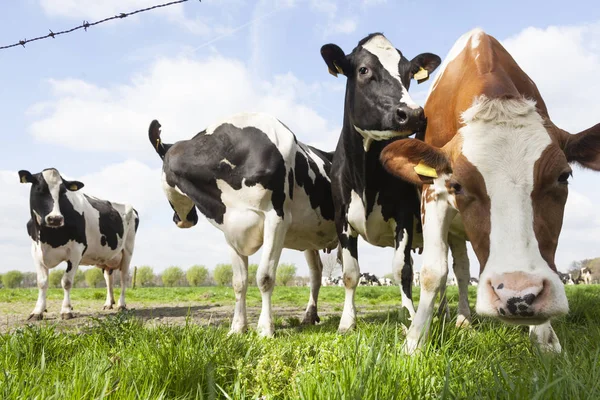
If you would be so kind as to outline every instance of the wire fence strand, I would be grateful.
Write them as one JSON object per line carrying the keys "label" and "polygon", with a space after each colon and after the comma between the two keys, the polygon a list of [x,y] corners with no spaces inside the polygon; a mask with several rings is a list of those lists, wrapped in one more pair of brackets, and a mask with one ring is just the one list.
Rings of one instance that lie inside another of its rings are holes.
{"label": "wire fence strand", "polygon": [[83,28],[85,32],[90,27],[104,23],[113,20],[126,18],[126,17],[140,13],[152,10],[190,1],[191,0],[177,0],[141,9],[126,13],[120,13],[114,16],[110,17],[91,23],[85,20],[81,25],[74,27],[70,29],[57,32],[52,31],[48,34],[30,39],[23,39],[13,44],[0,47],[0,50],[21,46],[25,48],[25,44],[36,41],[50,38],[54,38],[57,36],[70,33]]}

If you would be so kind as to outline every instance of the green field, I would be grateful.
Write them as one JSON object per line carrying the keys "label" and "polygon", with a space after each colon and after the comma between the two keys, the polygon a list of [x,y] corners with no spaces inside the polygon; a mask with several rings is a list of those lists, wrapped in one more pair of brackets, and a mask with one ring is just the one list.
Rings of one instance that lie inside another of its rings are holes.
{"label": "green field", "polygon": [[[398,313],[399,293],[397,288],[362,287],[358,289],[359,322],[357,331],[346,335],[336,334],[344,289],[334,287],[322,288],[321,305],[327,312],[320,325],[313,327],[298,326],[309,288],[276,288],[274,298],[275,312],[292,309],[291,316],[276,319],[277,334],[274,339],[259,338],[252,330],[246,335],[227,335],[228,316],[209,325],[197,323],[192,314],[211,313],[212,307],[231,308],[233,293],[230,288],[159,288],[137,289],[127,294],[131,311],[102,313],[79,316],[75,325],[52,319],[29,325],[22,321],[34,306],[36,290],[0,290],[0,313],[20,323],[11,325],[9,333],[0,334],[0,398],[78,399],[82,398],[141,399],[232,398],[346,399],[465,398],[526,399],[600,399],[600,286],[567,286],[571,309],[569,316],[556,320],[553,326],[564,347],[561,355],[541,355],[529,342],[525,328],[505,325],[486,319],[475,319],[474,329],[457,330],[451,321],[434,320],[431,340],[423,354],[407,357],[401,353],[403,316]],[[188,318],[176,323],[149,324],[150,319],[138,312],[173,303],[173,309],[188,310]],[[75,309],[99,309],[103,302],[104,290],[73,289],[72,299]],[[248,295],[251,308],[259,307],[260,297],[256,288],[251,288]],[[61,290],[50,290],[49,309],[60,303]],[[455,316],[456,288],[449,288],[451,313]],[[250,324],[254,327],[258,316],[250,312]]]}

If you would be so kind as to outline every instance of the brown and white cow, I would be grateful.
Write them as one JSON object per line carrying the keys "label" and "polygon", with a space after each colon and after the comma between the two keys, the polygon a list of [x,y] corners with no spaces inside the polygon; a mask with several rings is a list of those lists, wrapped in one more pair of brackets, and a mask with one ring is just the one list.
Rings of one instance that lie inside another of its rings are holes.
{"label": "brown and white cow", "polygon": [[[575,162],[587,168],[600,170],[600,124],[573,136],[553,124],[537,87],[496,39],[476,28],[460,38],[449,53],[432,85],[425,107],[428,123],[423,142],[415,139],[394,142],[383,150],[381,160],[387,170],[413,183],[423,184],[422,209],[424,244],[420,304],[407,336],[405,349],[409,354],[420,347],[429,330],[436,295],[444,285],[448,271],[447,256],[448,246],[465,250],[465,239],[470,240],[480,264],[480,275],[476,308],[477,314],[495,317],[509,323],[530,325],[530,335],[546,350],[561,351],[561,346],[550,324],[550,318],[568,313],[568,302],[554,260],[568,193],[568,180],[572,173],[569,163]],[[467,296],[468,260],[465,256],[456,273],[459,286],[459,324],[469,323],[470,315]]]}

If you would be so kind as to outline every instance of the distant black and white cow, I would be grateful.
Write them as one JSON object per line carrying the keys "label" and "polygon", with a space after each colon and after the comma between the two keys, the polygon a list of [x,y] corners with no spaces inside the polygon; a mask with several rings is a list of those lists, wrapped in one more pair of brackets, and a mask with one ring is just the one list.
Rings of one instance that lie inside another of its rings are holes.
{"label": "distant black and white cow", "polygon": [[257,283],[262,295],[262,308],[257,327],[259,334],[270,337],[274,332],[271,303],[276,271],[282,249],[287,248],[304,251],[311,273],[311,293],[303,323],[312,324],[319,321],[317,313],[317,298],[321,283],[322,265],[318,251],[337,247],[330,177],[331,154],[301,143],[285,125],[270,115],[258,113],[243,113],[232,116],[209,127],[192,138],[170,145],[161,142],[159,121],[152,121],[149,130],[150,141],[163,160],[163,189],[174,211],[174,222],[181,228],[191,227],[197,223],[196,207],[215,226],[223,232],[230,248],[234,273],[233,286],[236,296],[236,302],[231,332],[244,332],[247,327],[246,303],[248,257],[263,248],[257,274]]}
{"label": "distant black and white cow", "polygon": [[375,275],[365,272],[366,273],[361,273],[359,279],[359,285],[364,286],[380,286],[379,280]]}
{"label": "distant black and white cow", "polygon": [[73,317],[70,297],[70,291],[79,265],[94,265],[104,270],[107,287],[107,297],[104,309],[111,309],[114,302],[112,279],[112,270],[121,270],[121,293],[118,302],[119,309],[126,309],[125,290],[128,280],[128,271],[134,247],[139,218],[137,212],[131,205],[114,203],[86,195],[78,191],[85,185],[78,181],[66,181],[55,168],[51,168],[35,174],[24,170],[18,171],[21,183],[31,183],[30,200],[31,219],[27,222],[27,229],[32,241],[32,254],[37,273],[37,280],[39,291],[38,301],[29,319],[41,320],[46,307],[46,297],[49,270],[66,261],[67,267],[62,279],[64,298],[61,310],[61,319],[69,319]]}
{"label": "distant black and white cow", "polygon": [[393,263],[394,276],[401,284],[402,304],[413,315],[415,311],[412,301],[412,260],[410,254],[411,248],[421,247],[413,238],[420,216],[419,195],[415,186],[394,177],[383,169],[379,160],[381,149],[392,140],[425,130],[425,120],[422,108],[415,103],[408,94],[410,79],[424,80],[442,61],[434,54],[422,53],[409,62],[382,34],[376,33],[363,38],[348,56],[335,44],[324,45],[320,51],[332,75],[342,74],[347,77],[343,126],[341,134],[332,162],[332,186],[336,217],[336,226],[342,250],[346,296],[339,330],[343,332],[355,326],[356,315],[354,296],[359,279],[358,250],[358,234],[369,243],[378,246],[395,248]]}
{"label": "distant black and white cow", "polygon": [[582,267],[581,270],[580,276],[582,280],[582,283],[587,284],[589,284],[588,285],[592,283],[592,272],[590,268],[588,267]]}

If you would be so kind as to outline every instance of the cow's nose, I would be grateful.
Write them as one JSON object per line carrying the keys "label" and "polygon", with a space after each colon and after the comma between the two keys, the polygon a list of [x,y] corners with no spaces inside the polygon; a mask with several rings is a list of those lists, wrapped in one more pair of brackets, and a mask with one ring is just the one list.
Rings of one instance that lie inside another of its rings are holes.
{"label": "cow's nose", "polygon": [[400,126],[410,128],[417,127],[425,122],[423,109],[421,107],[415,108],[411,108],[404,105],[397,108],[395,117],[397,122]]}
{"label": "cow's nose", "polygon": [[62,226],[64,222],[64,217],[61,215],[57,215],[59,216],[49,216],[46,218],[47,222],[48,225],[54,227],[58,227]]}
{"label": "cow's nose", "polygon": [[530,318],[544,313],[548,300],[545,291],[546,282],[543,278],[520,272],[512,272],[499,275],[490,280],[489,284],[494,293],[497,297],[496,305],[499,316],[506,318]]}

